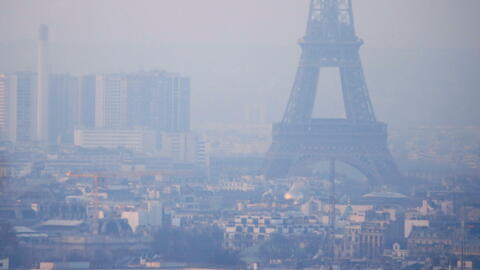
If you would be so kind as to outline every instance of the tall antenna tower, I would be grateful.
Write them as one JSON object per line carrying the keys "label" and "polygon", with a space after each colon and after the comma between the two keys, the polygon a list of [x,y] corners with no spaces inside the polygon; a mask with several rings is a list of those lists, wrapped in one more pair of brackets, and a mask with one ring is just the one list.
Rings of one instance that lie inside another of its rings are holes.
{"label": "tall antenna tower", "polygon": [[48,36],[48,26],[42,23],[39,28],[37,59],[37,82],[36,105],[36,126],[35,137],[37,141],[42,142],[47,142],[48,140],[48,73],[46,59],[46,55]]}

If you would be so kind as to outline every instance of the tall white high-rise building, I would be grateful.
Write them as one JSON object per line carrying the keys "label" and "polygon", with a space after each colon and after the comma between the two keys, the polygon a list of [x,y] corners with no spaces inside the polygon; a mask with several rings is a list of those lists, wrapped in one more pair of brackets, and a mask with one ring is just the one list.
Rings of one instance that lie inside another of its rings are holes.
{"label": "tall white high-rise building", "polygon": [[37,82],[36,105],[36,133],[35,140],[42,142],[48,142],[48,111],[49,107],[48,100],[49,96],[48,91],[48,84],[47,53],[48,29],[47,25],[42,24],[39,28],[39,34],[37,58]]}
{"label": "tall white high-rise building", "polygon": [[125,128],[127,124],[127,80],[125,76],[118,74],[111,74],[107,75],[96,75],[95,96],[95,127],[99,128],[118,129]]}
{"label": "tall white high-rise building", "polygon": [[153,121],[159,130],[170,132],[188,132],[190,129],[190,79],[176,74],[166,74],[159,80],[156,88],[152,95],[152,99],[155,105],[152,113],[153,117]]}
{"label": "tall white high-rise building", "polygon": [[0,139],[16,143],[24,143],[32,141],[34,139],[35,131],[35,119],[36,109],[35,98],[36,78],[33,73],[26,73],[0,74]]}
{"label": "tall white high-rise building", "polygon": [[7,139],[8,124],[9,110],[9,102],[11,102],[7,86],[7,76],[4,74],[0,74],[0,139],[3,140]]}

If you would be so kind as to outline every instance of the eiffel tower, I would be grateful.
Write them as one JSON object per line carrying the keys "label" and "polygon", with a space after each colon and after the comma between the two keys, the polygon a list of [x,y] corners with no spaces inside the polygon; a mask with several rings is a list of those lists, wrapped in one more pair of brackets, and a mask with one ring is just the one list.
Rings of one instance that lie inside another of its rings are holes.
{"label": "eiffel tower", "polygon": [[[298,173],[301,168],[320,161],[341,161],[357,169],[368,178],[371,184],[386,184],[399,177],[399,173],[387,146],[387,125],[377,121],[371,104],[359,54],[359,49],[364,42],[356,36],[353,17],[351,0],[311,0],[306,35],[300,42],[302,53],[291,94],[282,121],[273,125],[272,135],[273,141],[266,158],[266,177],[270,179],[286,177]],[[314,104],[320,72],[325,67],[334,67],[339,69],[346,118],[340,119],[312,118]]]}

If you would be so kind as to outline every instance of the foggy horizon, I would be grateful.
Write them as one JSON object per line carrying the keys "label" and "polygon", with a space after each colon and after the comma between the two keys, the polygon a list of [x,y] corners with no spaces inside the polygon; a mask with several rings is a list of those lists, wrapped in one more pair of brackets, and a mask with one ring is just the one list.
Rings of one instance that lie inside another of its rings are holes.
{"label": "foggy horizon", "polygon": [[480,270],[480,65],[480,0],[42,0],[0,0],[0,270],[205,269],[272,270],[276,269],[335,270]]}
{"label": "foggy horizon", "polygon": [[[79,3],[64,1],[51,1],[47,4],[26,1],[4,2],[0,15],[0,58],[7,60],[0,63],[0,72],[35,71],[36,47],[36,29],[40,23],[48,24],[50,31],[48,51],[51,57],[49,67],[52,72],[78,74],[120,72],[135,72],[141,70],[166,70],[192,77],[192,125],[199,127],[208,122],[244,122],[244,106],[256,98],[255,102],[266,108],[266,123],[280,121],[290,92],[300,51],[297,41],[304,35],[305,19],[308,9],[307,1],[229,1],[207,0],[202,2],[188,1],[140,1],[133,6],[127,1],[83,1]],[[361,50],[370,95],[378,118],[388,123],[393,128],[402,127],[442,125],[459,126],[479,125],[480,121],[476,116],[479,112],[475,103],[480,97],[475,85],[479,85],[480,39],[475,31],[480,19],[473,13],[480,5],[477,1],[416,1],[388,2],[376,0],[354,1],[354,13],[358,35],[365,43]],[[339,100],[330,89],[322,89],[324,102]],[[341,111],[326,108],[326,116],[341,115]],[[27,15],[29,20],[21,21]],[[410,109],[404,110],[407,103]]]}

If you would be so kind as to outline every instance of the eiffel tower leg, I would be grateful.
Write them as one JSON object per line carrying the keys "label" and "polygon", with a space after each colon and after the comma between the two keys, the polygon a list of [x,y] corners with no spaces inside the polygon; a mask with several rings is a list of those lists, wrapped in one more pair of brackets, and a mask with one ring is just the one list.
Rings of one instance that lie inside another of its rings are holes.
{"label": "eiffel tower leg", "polygon": [[[304,171],[312,164],[322,161],[328,161],[332,159],[345,163],[356,169],[362,174],[368,178],[369,182],[372,186],[395,183],[400,178],[400,174],[391,155],[386,146],[381,144],[371,145],[347,145],[330,142],[322,142],[317,141],[311,144],[303,142],[298,143],[280,141],[273,144],[267,157],[267,178],[280,178],[290,176],[294,176],[305,175]],[[288,144],[292,147],[281,146]]]}

